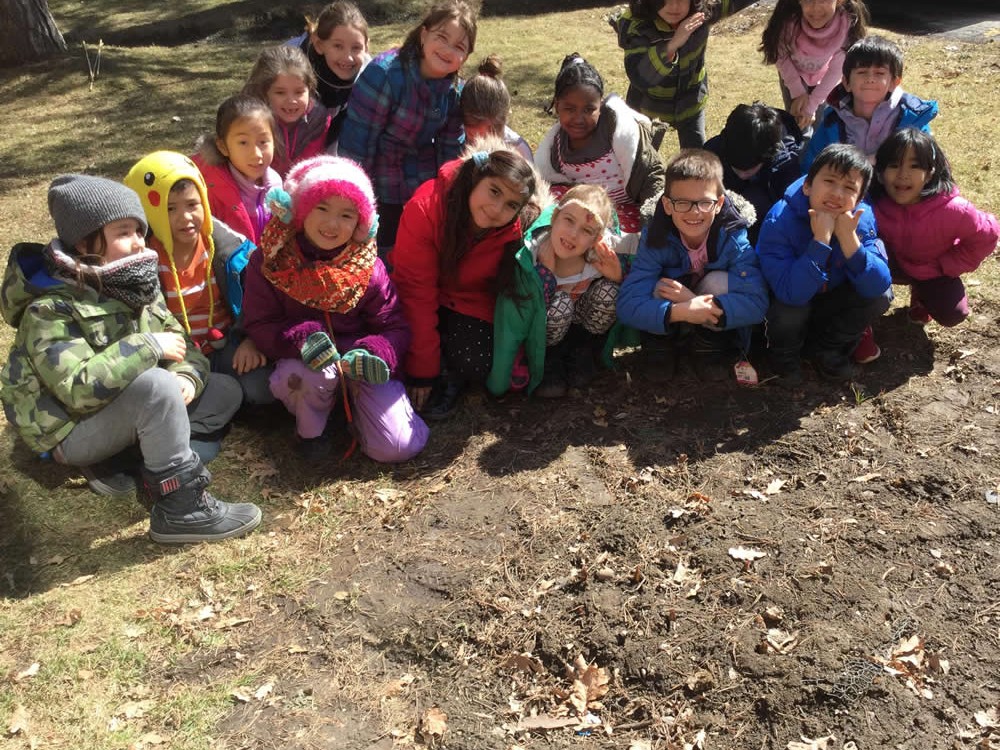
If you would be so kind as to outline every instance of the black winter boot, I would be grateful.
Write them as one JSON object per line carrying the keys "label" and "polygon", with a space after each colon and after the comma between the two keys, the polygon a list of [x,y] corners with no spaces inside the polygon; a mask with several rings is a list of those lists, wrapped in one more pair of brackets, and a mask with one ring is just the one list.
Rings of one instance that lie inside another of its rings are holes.
{"label": "black winter boot", "polygon": [[542,380],[534,392],[535,397],[546,399],[561,398],[566,396],[568,390],[567,367],[566,361],[569,350],[566,337],[557,343],[546,348],[544,364],[544,371]]}
{"label": "black winter boot", "polygon": [[178,468],[155,473],[142,469],[144,491],[155,500],[150,516],[150,537],[153,541],[166,544],[183,544],[216,541],[245,535],[259,525],[262,515],[259,507],[250,503],[229,503],[218,500],[206,489],[211,477],[197,456],[193,456]]}

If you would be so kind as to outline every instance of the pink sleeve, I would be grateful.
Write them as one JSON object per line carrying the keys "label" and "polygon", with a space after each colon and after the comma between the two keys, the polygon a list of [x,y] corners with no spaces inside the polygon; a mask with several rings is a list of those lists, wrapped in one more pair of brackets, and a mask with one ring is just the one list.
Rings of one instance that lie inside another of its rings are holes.
{"label": "pink sleeve", "polygon": [[840,49],[831,59],[826,72],[823,77],[810,94],[807,103],[806,112],[814,112],[827,98],[843,77],[842,69],[845,57],[844,49]]}
{"label": "pink sleeve", "polygon": [[779,55],[776,65],[781,80],[788,89],[792,99],[797,98],[806,93],[804,84],[798,71],[790,57],[785,55]]}
{"label": "pink sleeve", "polygon": [[986,212],[978,210],[974,205],[963,199],[956,199],[955,204],[961,202],[961,213],[956,213],[957,223],[957,241],[951,250],[940,257],[940,265],[943,273],[948,276],[957,277],[964,273],[969,273],[977,269],[984,259],[996,249],[1000,231],[1000,224],[994,216]]}

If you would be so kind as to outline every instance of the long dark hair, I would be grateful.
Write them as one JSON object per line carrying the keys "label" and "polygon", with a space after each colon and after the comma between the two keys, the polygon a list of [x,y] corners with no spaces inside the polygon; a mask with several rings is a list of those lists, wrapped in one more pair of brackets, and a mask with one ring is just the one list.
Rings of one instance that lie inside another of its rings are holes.
{"label": "long dark hair", "polygon": [[[761,42],[758,48],[763,54],[765,64],[775,64],[779,57],[790,54],[794,48],[799,24],[788,26],[788,21],[799,21],[802,17],[800,0],[778,0],[766,27],[762,33]],[[864,0],[845,0],[838,12],[846,12],[851,22],[844,48],[850,47],[853,43],[867,35],[870,15]]]}
{"label": "long dark hair", "polygon": [[425,29],[432,30],[452,20],[457,21],[467,35],[469,44],[467,56],[471,55],[474,51],[477,33],[477,8],[463,0],[442,0],[432,5],[421,22],[409,32],[399,50],[399,56],[411,63],[419,63],[422,54],[421,39],[421,31]]}
{"label": "long dark hair", "polygon": [[[519,153],[500,148],[489,153],[479,151],[466,159],[455,176],[446,196],[445,205],[445,218],[440,239],[439,267],[442,277],[454,278],[461,260],[469,250],[472,243],[473,228],[469,206],[470,195],[480,181],[488,177],[498,178],[518,187],[523,201],[523,206],[527,205],[536,190],[535,170]],[[520,212],[511,220],[517,222]]]}
{"label": "long dark hair", "polygon": [[879,148],[876,154],[875,171],[877,177],[872,186],[872,191],[875,196],[885,195],[882,179],[886,167],[902,164],[908,149],[912,149],[913,155],[920,168],[929,172],[929,177],[920,194],[921,199],[944,193],[950,193],[956,187],[952,177],[950,165],[944,153],[931,135],[916,128],[909,127],[895,131]]}
{"label": "long dark hair", "polygon": [[[665,6],[665,0],[630,0],[629,5],[630,12],[634,18],[640,19],[652,22],[656,20],[660,10]],[[690,9],[688,15],[698,12],[704,12],[708,13],[712,7],[718,4],[718,0],[691,0]]]}

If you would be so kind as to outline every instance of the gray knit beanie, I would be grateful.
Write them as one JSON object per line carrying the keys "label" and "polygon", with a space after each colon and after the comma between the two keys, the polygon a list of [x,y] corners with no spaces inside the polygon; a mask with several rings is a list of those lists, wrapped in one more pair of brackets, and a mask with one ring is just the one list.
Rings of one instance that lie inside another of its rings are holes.
{"label": "gray knit beanie", "polygon": [[123,219],[132,218],[139,222],[143,235],[147,230],[146,217],[138,195],[124,184],[100,177],[87,175],[71,174],[59,176],[52,181],[48,193],[48,206],[59,238],[69,250],[92,233],[109,223]]}

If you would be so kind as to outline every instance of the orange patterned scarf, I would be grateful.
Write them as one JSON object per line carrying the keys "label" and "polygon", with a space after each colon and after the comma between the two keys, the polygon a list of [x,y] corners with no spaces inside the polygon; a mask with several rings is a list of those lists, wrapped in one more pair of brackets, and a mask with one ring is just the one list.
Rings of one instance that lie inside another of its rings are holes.
{"label": "orange patterned scarf", "polygon": [[367,290],[377,253],[375,239],[363,243],[349,242],[340,253],[330,259],[310,260],[302,253],[295,236],[295,230],[276,219],[271,219],[262,236],[260,246],[264,254],[262,269],[265,277],[277,288],[299,303],[326,312],[347,313],[355,307]]}

